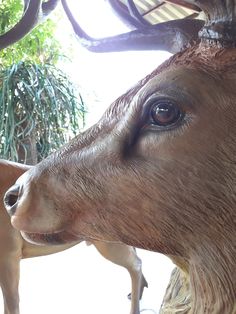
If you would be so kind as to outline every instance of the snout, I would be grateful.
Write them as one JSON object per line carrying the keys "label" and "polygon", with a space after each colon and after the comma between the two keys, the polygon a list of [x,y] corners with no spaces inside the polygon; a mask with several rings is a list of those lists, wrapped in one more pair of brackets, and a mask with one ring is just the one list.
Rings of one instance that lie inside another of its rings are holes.
{"label": "snout", "polygon": [[[14,185],[8,189],[3,199],[6,210],[11,217],[11,223],[14,228],[24,233],[39,234],[51,234],[60,232],[65,230],[65,226],[67,226],[69,219],[71,222],[71,215],[62,218],[55,209],[54,194],[49,192],[48,185],[42,180],[35,179],[34,173],[31,169],[18,178]],[[63,194],[63,188],[57,193]]]}
{"label": "snout", "polygon": [[20,192],[21,188],[19,184],[15,184],[5,193],[4,200],[4,204],[7,211],[10,216],[12,216],[15,214],[17,207],[20,196]]}

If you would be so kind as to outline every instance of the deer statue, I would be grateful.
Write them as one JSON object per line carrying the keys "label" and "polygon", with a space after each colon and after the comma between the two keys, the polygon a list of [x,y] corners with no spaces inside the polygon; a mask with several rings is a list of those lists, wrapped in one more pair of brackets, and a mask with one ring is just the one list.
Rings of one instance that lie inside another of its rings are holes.
{"label": "deer statue", "polygon": [[[66,239],[68,243],[76,238],[94,239],[120,243],[155,251],[169,256],[178,267],[178,276],[174,275],[180,284],[189,283],[190,304],[184,313],[236,314],[236,267],[235,263],[236,249],[236,127],[236,90],[236,0],[186,0],[181,2],[196,6],[205,13],[206,21],[184,20],[172,21],[152,26],[137,26],[135,30],[123,35],[96,40],[88,36],[73,17],[65,0],[61,0],[63,7],[81,43],[90,49],[104,51],[138,49],[165,49],[175,54],[111,105],[97,124],[76,137],[68,144],[28,171],[6,192],[4,201],[13,226],[21,232],[25,239],[38,243],[51,241],[60,234],[67,234]],[[168,313],[181,312],[177,302],[174,310],[165,310],[165,302],[174,298],[168,294],[164,301],[162,311]],[[132,14],[134,21],[141,21],[138,15]]]}

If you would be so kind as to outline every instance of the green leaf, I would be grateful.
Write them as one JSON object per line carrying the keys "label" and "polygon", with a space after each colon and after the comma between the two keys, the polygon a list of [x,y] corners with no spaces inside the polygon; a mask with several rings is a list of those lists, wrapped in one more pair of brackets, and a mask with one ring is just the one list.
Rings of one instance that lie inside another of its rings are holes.
{"label": "green leaf", "polygon": [[[77,133],[84,126],[85,106],[81,96],[75,88],[73,84],[63,72],[55,66],[47,64],[37,64],[30,62],[20,62],[0,71],[0,114],[1,118],[0,125],[0,157],[21,162],[29,161],[31,155],[36,149],[37,153],[35,162],[39,161],[58,148],[62,145],[73,135]],[[34,145],[29,150],[29,144],[32,138]]]}

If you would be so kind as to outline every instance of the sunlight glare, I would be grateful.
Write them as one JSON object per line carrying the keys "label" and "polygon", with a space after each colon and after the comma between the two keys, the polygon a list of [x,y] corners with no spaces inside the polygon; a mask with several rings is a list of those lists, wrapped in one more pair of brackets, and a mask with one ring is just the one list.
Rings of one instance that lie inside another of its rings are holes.
{"label": "sunlight glare", "polygon": [[[97,121],[110,103],[153,70],[166,59],[171,55],[169,53],[161,51],[134,51],[103,53],[96,53],[90,52],[83,48],[75,38],[74,45],[74,56],[71,64],[66,64],[66,70],[77,84],[85,91],[85,102],[89,104],[89,112],[87,116],[87,125],[89,126]],[[114,35],[129,31],[129,30],[118,18],[105,0],[97,0],[92,2],[84,0],[78,1],[70,0],[68,2],[76,19],[85,31],[91,36],[98,38]],[[64,21],[58,26],[58,38],[64,46],[72,37],[76,38],[70,25],[65,16]],[[86,94],[91,94],[86,99]],[[90,97],[93,93],[94,99]]]}
{"label": "sunlight glare", "polygon": [[121,33],[126,32],[129,30],[119,19],[113,12],[109,5],[107,1],[101,0],[92,1],[82,0],[79,1],[71,0],[68,3],[73,12],[75,17],[80,23],[83,29],[90,35],[99,38],[99,37],[110,36]]}

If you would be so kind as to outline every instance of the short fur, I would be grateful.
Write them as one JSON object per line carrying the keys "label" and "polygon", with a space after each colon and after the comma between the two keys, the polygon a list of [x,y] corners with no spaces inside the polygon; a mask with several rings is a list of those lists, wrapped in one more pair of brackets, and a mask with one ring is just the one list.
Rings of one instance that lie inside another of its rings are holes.
{"label": "short fur", "polygon": [[[91,239],[114,241],[163,253],[171,257],[189,276],[192,298],[191,313],[231,314],[235,312],[236,292],[235,246],[236,232],[235,224],[236,220],[236,108],[236,49],[223,49],[202,43],[178,54],[173,57],[112,104],[98,123],[35,167],[19,180],[23,192],[12,220],[12,224],[30,236],[41,233],[67,232],[72,237],[84,237]],[[172,129],[161,130],[150,124],[150,100],[155,97],[174,100],[185,114],[184,120]]]}

